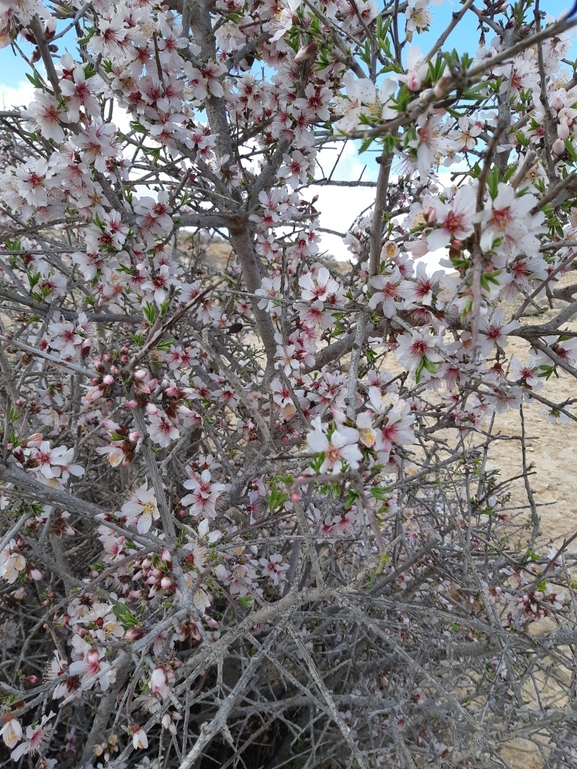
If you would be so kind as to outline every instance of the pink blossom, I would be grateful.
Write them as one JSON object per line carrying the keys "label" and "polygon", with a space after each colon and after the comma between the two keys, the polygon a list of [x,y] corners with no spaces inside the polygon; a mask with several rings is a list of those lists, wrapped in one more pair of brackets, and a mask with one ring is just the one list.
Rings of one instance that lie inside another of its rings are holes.
{"label": "pink blossom", "polygon": [[98,650],[90,647],[84,658],[71,663],[69,667],[70,675],[81,677],[81,685],[84,690],[91,689],[97,681],[102,691],[106,691],[110,685],[116,678],[116,671],[109,663],[101,659],[105,652],[105,649]]}
{"label": "pink blossom", "polygon": [[263,576],[267,576],[271,578],[274,585],[278,585],[286,579],[286,572],[289,568],[288,564],[283,562],[283,556],[277,553],[267,558],[261,558],[259,562],[262,568]]}
{"label": "pink blossom", "polygon": [[476,192],[472,186],[461,186],[449,201],[443,202],[436,197],[427,201],[428,205],[433,208],[435,215],[435,229],[427,234],[428,245],[432,251],[449,245],[454,241],[463,241],[473,233],[474,224],[478,218],[476,211]]}
{"label": "pink blossom", "polygon": [[190,506],[190,514],[196,516],[201,515],[205,517],[212,518],[216,517],[216,504],[219,497],[226,489],[226,485],[220,483],[212,482],[210,470],[206,469],[201,474],[200,478],[194,477],[187,480],[183,483],[185,488],[191,490],[191,493],[182,498],[181,503],[186,506]]}
{"label": "pink blossom", "polygon": [[60,144],[64,139],[64,132],[61,126],[64,116],[61,105],[58,104],[55,98],[51,93],[36,93],[35,98],[29,105],[23,116],[31,118],[37,126],[42,135],[48,139]]}
{"label": "pink blossom", "polygon": [[481,333],[486,337],[486,341],[482,349],[483,354],[488,354],[494,345],[502,348],[506,346],[507,342],[507,335],[512,331],[520,327],[520,323],[517,321],[505,322],[505,316],[503,308],[497,308],[493,313],[490,320],[486,317],[482,318],[479,325]]}
{"label": "pink blossom", "polygon": [[538,254],[539,242],[533,233],[538,232],[545,217],[541,211],[533,217],[529,212],[538,204],[535,196],[528,194],[519,197],[515,195],[515,189],[500,182],[496,198],[486,204],[482,217],[482,231],[480,245],[484,251],[492,251],[496,239],[501,239],[504,246],[511,254],[515,255],[523,250]]}
{"label": "pink blossom", "polygon": [[98,117],[100,112],[98,101],[94,93],[95,80],[91,79],[87,80],[85,74],[84,67],[79,64],[75,64],[69,54],[65,54],[61,60],[63,67],[72,69],[68,69],[69,77],[63,78],[60,82],[60,88],[65,99],[68,112],[66,118],[68,122],[75,123],[79,121],[80,117],[80,109],[83,108],[87,113],[93,117]]}
{"label": "pink blossom", "polygon": [[370,278],[370,285],[377,290],[372,295],[369,302],[369,308],[375,308],[380,303],[382,303],[382,310],[385,317],[392,319],[404,302],[400,289],[402,278],[399,268],[395,266],[392,270]]}
{"label": "pink blossom", "polygon": [[329,471],[334,474],[342,472],[345,463],[352,469],[357,469],[362,458],[362,454],[357,446],[359,439],[359,433],[356,429],[344,426],[340,426],[328,437],[325,427],[321,423],[320,417],[316,417],[312,422],[313,431],[308,433],[307,442],[311,451],[315,453],[323,453],[325,457],[320,469],[321,473]]}
{"label": "pink blossom", "polygon": [[157,665],[154,669],[150,679],[150,690],[154,693],[158,693],[162,699],[166,699],[170,691],[166,674],[165,669]]}
{"label": "pink blossom", "polygon": [[26,729],[26,738],[11,754],[11,759],[15,761],[19,760],[22,755],[40,753],[48,742],[50,734],[49,728],[45,725],[57,714],[51,713],[48,715],[44,715],[41,720],[40,724],[36,726],[28,726]]}
{"label": "pink blossom", "polygon": [[180,438],[180,430],[162,414],[158,415],[152,414],[149,418],[149,425],[148,429],[149,435],[152,441],[160,446],[165,448],[169,446],[172,441]]}
{"label": "pink blossom", "polygon": [[408,368],[409,370],[414,372],[424,368],[428,371],[434,370],[436,364],[441,361],[441,357],[436,350],[436,339],[427,331],[415,331],[411,334],[402,334],[398,339],[398,345],[395,353],[400,363]]}

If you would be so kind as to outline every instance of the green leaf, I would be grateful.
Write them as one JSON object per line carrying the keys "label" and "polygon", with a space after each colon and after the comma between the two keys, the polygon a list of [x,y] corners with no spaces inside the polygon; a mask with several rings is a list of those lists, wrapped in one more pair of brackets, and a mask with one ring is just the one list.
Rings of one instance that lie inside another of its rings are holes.
{"label": "green leaf", "polygon": [[498,187],[499,181],[498,170],[496,166],[494,166],[487,176],[487,186],[491,195],[492,199],[496,199],[498,192]]}
{"label": "green leaf", "polygon": [[44,86],[43,85],[37,72],[36,72],[32,75],[28,74],[30,73],[25,73],[27,78],[35,88],[41,88]]}
{"label": "green leaf", "polygon": [[507,182],[513,177],[517,170],[517,166],[513,165],[510,165],[504,173],[503,180],[505,183]]}
{"label": "green leaf", "polygon": [[574,147],[570,139],[568,137],[565,141],[565,148],[570,157],[573,162],[577,161],[577,152]]}
{"label": "green leaf", "polygon": [[113,612],[119,621],[125,629],[136,626],[140,624],[137,618],[135,617],[124,603],[111,599],[113,606]]}
{"label": "green leaf", "polygon": [[429,360],[425,357],[422,358],[423,366],[428,372],[433,374],[436,373],[437,368],[437,364]]}
{"label": "green leaf", "polygon": [[419,363],[415,372],[415,380],[416,384],[420,383],[421,376],[425,363],[423,362],[427,359],[424,357],[422,357]]}
{"label": "green leaf", "polygon": [[276,479],[273,478],[271,482],[270,492],[268,498],[269,510],[273,512],[282,507],[288,499],[289,494],[277,488]]}
{"label": "green leaf", "polygon": [[156,307],[152,303],[146,302],[143,307],[143,312],[146,318],[151,325],[153,324],[156,318]]}
{"label": "green leaf", "polygon": [[253,597],[249,595],[239,596],[235,600],[243,607],[249,609],[253,606],[254,601]]}
{"label": "green leaf", "polygon": [[311,459],[309,463],[311,468],[314,472],[319,473],[324,462],[326,457],[324,452],[320,452],[320,453]]}
{"label": "green leaf", "polygon": [[171,347],[173,343],[172,339],[161,340],[157,345],[157,349],[161,350],[163,352],[167,352]]}
{"label": "green leaf", "polygon": [[363,140],[359,149],[359,154],[365,152],[371,145],[375,139],[375,137],[373,136],[369,136]]}

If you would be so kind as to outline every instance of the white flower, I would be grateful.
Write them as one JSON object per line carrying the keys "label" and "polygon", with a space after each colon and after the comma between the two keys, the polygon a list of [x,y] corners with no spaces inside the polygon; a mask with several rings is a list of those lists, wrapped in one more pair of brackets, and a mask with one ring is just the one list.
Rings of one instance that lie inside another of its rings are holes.
{"label": "white flower", "polygon": [[9,584],[13,584],[17,579],[19,575],[26,567],[26,560],[19,552],[13,552],[16,548],[16,543],[13,538],[5,549],[0,552],[0,577],[4,578]]}
{"label": "white flower", "polygon": [[146,749],[148,746],[148,741],[146,733],[138,724],[132,724],[133,740],[133,745],[134,749]]}
{"label": "white flower", "polygon": [[272,554],[269,558],[262,558],[258,561],[262,568],[263,576],[267,576],[272,579],[274,585],[278,585],[286,579],[286,571],[290,568],[288,564],[283,562],[282,554]]}
{"label": "white flower", "polygon": [[358,414],[356,422],[359,435],[359,439],[362,444],[370,449],[375,443],[377,434],[373,427],[372,415],[369,411]]}
{"label": "white flower", "polygon": [[169,695],[169,688],[166,674],[163,668],[157,665],[154,669],[150,679],[150,691],[157,693],[164,699]]}
{"label": "white flower", "polygon": [[343,79],[347,97],[340,100],[344,113],[343,117],[335,123],[335,128],[339,131],[345,133],[356,130],[360,122],[361,115],[387,121],[396,117],[400,114],[389,105],[392,96],[397,88],[397,82],[392,78],[388,78],[383,81],[378,90],[373,82],[367,78],[356,79],[352,72],[347,72]]}
{"label": "white flower", "polygon": [[19,721],[11,713],[5,714],[5,722],[3,726],[0,730],[0,735],[8,748],[13,748],[22,738],[22,727]]}
{"label": "white flower", "polygon": [[275,30],[270,42],[273,43],[280,39],[292,28],[293,24],[292,20],[298,8],[301,4],[302,0],[286,0],[286,4],[282,11],[277,15],[276,15],[270,26],[270,31]]}
{"label": "white flower", "polygon": [[429,371],[436,367],[433,365],[441,361],[441,357],[435,350],[435,340],[433,336],[426,331],[423,331],[410,334],[402,334],[398,339],[398,346],[395,353],[400,363],[411,371],[416,371],[424,367]]}
{"label": "white flower", "polygon": [[516,198],[514,188],[500,182],[498,189],[498,193],[495,199],[487,203],[482,216],[482,231],[480,243],[482,251],[492,251],[494,240],[502,239],[504,248],[512,255],[525,251],[526,253],[539,255],[539,242],[533,233],[540,230],[545,215],[541,212],[532,217],[530,213],[537,203],[537,198],[530,193]]}
{"label": "white flower", "polygon": [[336,294],[339,290],[339,284],[331,276],[329,271],[326,267],[322,267],[315,272],[309,272],[299,278],[299,285],[302,289],[302,300],[307,301],[319,300],[323,302],[332,295]]}
{"label": "white flower", "polygon": [[335,474],[341,472],[345,463],[352,469],[358,469],[359,463],[362,459],[362,454],[356,445],[359,440],[359,433],[356,429],[342,426],[332,432],[330,439],[326,434],[321,423],[320,417],[316,417],[312,422],[314,430],[307,435],[307,441],[311,450],[315,453],[324,453],[325,458],[320,469],[321,473],[329,471]]}
{"label": "white flower", "polygon": [[142,534],[149,532],[153,521],[159,519],[160,515],[157,505],[157,501],[153,489],[148,490],[146,480],[133,494],[131,500],[122,506],[121,511],[124,515],[130,518],[137,516],[137,531]]}
{"label": "white flower", "polygon": [[428,202],[435,213],[435,223],[438,227],[426,236],[430,250],[434,250],[448,246],[454,240],[463,241],[474,232],[474,224],[478,218],[476,211],[476,191],[470,186],[463,186],[458,189],[453,198],[444,203],[438,198],[434,198]]}
{"label": "white flower", "polygon": [[398,267],[395,266],[391,272],[386,272],[382,274],[372,277],[369,282],[371,286],[378,290],[370,297],[369,306],[373,310],[381,301],[383,314],[387,318],[393,318],[397,311],[397,303],[403,304],[403,299],[399,289],[402,282],[402,277]]}
{"label": "white flower", "polygon": [[417,46],[410,45],[408,49],[407,58],[407,75],[397,75],[398,80],[406,83],[407,87],[412,91],[416,91],[420,90],[422,83],[428,72],[428,65],[424,60],[421,50]]}
{"label": "white flower", "polygon": [[211,603],[211,598],[207,592],[202,588],[197,588],[194,594],[193,599],[194,604],[197,609],[203,614],[204,614]]}
{"label": "white flower", "polygon": [[104,649],[98,650],[90,647],[85,658],[71,663],[69,667],[69,673],[73,676],[81,676],[81,685],[83,690],[91,689],[97,681],[102,691],[106,691],[110,685],[116,678],[116,670],[108,663],[100,659],[105,653]]}
{"label": "white flower", "polygon": [[58,144],[64,140],[64,132],[59,122],[63,119],[63,114],[60,106],[53,95],[46,93],[37,93],[34,100],[23,113],[23,117],[31,118],[34,121],[44,138],[52,140]]}
{"label": "white flower", "polygon": [[271,312],[275,307],[276,302],[274,300],[279,297],[281,286],[281,278],[277,276],[271,279],[266,277],[262,279],[261,287],[255,291],[255,295],[265,297],[259,301],[258,305],[259,309],[265,310],[267,312]]}
{"label": "white flower", "polygon": [[505,316],[503,308],[499,308],[494,311],[490,321],[487,317],[482,318],[480,322],[480,330],[487,338],[487,347],[483,349],[483,354],[489,354],[494,345],[496,345],[502,348],[506,346],[507,342],[507,335],[512,331],[520,327],[519,321],[513,321],[509,323],[505,323]]}
{"label": "white flower", "polygon": [[178,439],[180,435],[178,428],[164,417],[156,415],[152,415],[149,417],[150,423],[149,430],[149,435],[152,441],[165,448],[169,446],[172,441]]}
{"label": "white flower", "polygon": [[45,746],[49,737],[49,731],[45,726],[48,721],[55,716],[55,712],[43,716],[40,724],[36,726],[28,726],[26,730],[26,740],[19,745],[11,754],[12,761],[17,761],[21,756],[29,753],[34,754],[40,752]]}

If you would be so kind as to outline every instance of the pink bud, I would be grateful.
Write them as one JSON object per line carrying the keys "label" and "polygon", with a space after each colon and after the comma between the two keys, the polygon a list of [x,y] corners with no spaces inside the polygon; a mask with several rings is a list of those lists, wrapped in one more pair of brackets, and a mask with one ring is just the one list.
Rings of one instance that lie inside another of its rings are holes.
{"label": "pink bud", "polygon": [[556,139],[552,146],[552,152],[557,155],[562,155],[565,150],[565,144],[563,140],[559,138],[557,139]]}
{"label": "pink bud", "polygon": [[300,63],[305,61],[313,57],[317,52],[318,48],[315,42],[311,42],[306,45],[300,48],[295,56],[294,61],[296,63]]}
{"label": "pink bud", "polygon": [[164,577],[163,577],[160,583],[162,589],[165,590],[169,589],[172,585],[172,580],[170,577],[166,576]]}
{"label": "pink bud", "polygon": [[158,413],[158,408],[152,403],[148,402],[145,407],[146,412],[150,415],[157,415]]}
{"label": "pink bud", "polygon": [[432,206],[424,206],[423,210],[423,214],[425,219],[428,224],[434,224],[437,219],[437,214],[436,209]]}
{"label": "pink bud", "polygon": [[156,667],[153,672],[150,679],[151,689],[154,692],[159,692],[163,690],[166,685],[166,676],[164,670],[160,667]]}
{"label": "pink bud", "polygon": [[442,77],[435,85],[433,91],[435,97],[439,99],[444,97],[447,93],[450,86],[450,77]]}
{"label": "pink bud", "polygon": [[139,639],[143,637],[144,633],[142,628],[138,627],[130,627],[125,633],[124,638],[129,641],[134,641]]}

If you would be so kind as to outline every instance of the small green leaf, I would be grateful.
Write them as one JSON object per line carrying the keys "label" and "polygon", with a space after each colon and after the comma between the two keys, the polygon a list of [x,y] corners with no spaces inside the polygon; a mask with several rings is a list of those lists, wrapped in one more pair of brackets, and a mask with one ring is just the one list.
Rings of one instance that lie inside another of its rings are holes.
{"label": "small green leaf", "polygon": [[124,603],[111,599],[113,606],[113,612],[124,628],[133,627],[139,625],[139,621],[132,613]]}
{"label": "small green leaf", "polygon": [[146,318],[151,325],[153,324],[156,318],[156,307],[150,303],[146,302],[143,307],[143,312]]}

